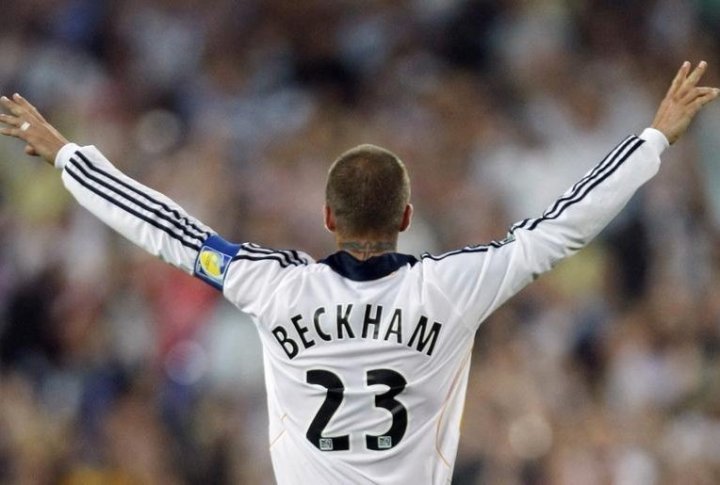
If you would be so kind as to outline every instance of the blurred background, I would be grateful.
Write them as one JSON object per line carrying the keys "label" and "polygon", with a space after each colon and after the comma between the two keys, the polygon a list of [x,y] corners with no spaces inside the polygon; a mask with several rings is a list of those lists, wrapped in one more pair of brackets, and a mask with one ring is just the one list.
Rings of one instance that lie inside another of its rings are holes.
{"label": "blurred background", "polygon": [[[126,173],[167,194],[228,239],[301,249],[319,258],[333,251],[332,239],[322,228],[323,181],[329,164],[343,151],[364,141],[386,146],[400,155],[411,171],[416,219],[400,248],[409,253],[438,252],[502,237],[512,221],[537,215],[626,135],[648,126],[671,78],[684,59],[710,61],[707,84],[720,84],[720,1],[713,0],[3,0],[0,21],[0,93],[23,92],[70,140],[96,145]],[[0,139],[0,484],[271,484],[261,354],[252,322],[225,303],[215,291],[149,257],[100,225],[69,198],[53,169],[23,155],[21,143]],[[591,246],[523,291],[484,323],[477,335],[454,484],[720,484],[720,108],[716,105],[701,116],[688,135],[666,154],[661,172]]]}

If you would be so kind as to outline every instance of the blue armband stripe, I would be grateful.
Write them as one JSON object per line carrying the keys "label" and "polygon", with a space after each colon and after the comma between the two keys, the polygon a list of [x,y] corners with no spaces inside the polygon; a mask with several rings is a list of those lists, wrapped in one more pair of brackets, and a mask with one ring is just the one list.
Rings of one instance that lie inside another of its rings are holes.
{"label": "blue armband stripe", "polygon": [[217,289],[222,291],[225,277],[232,258],[236,255],[240,248],[240,245],[230,243],[217,235],[212,235],[205,240],[199,251],[195,262],[194,275]]}

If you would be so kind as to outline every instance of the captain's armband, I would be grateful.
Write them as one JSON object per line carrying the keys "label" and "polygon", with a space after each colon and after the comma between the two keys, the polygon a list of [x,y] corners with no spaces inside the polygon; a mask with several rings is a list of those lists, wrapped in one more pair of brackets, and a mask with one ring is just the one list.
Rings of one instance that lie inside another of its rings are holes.
{"label": "captain's armband", "polygon": [[229,243],[219,236],[213,235],[206,239],[199,251],[195,263],[193,275],[221,291],[222,291],[224,282],[230,262],[240,249],[240,245]]}

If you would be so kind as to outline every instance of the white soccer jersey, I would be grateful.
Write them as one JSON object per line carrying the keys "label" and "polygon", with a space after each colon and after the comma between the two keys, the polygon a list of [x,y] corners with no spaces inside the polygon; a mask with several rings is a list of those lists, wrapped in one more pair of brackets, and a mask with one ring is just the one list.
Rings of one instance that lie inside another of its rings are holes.
{"label": "white soccer jersey", "polygon": [[449,484],[457,448],[474,333],[489,314],[533,279],[588,243],[621,209],[639,187],[656,173],[667,142],[662,134],[649,128],[640,137],[630,136],[537,219],[527,219],[512,226],[507,239],[487,245],[470,246],[437,256],[388,254],[360,262],[344,251],[317,262],[299,251],[266,249],[252,244],[230,245],[163,195],[145,187],[122,174],[94,147],[64,146],[57,159],[66,187],[84,207],[139,246],[220,289],[227,299],[254,318],[263,345],[270,426],[270,449],[276,478],[279,484]]}

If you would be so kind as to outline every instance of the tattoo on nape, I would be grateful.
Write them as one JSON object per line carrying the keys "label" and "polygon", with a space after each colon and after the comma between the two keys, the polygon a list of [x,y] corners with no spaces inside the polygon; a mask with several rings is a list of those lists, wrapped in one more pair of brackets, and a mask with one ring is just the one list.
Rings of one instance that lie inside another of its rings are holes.
{"label": "tattoo on nape", "polygon": [[396,249],[396,244],[388,241],[366,241],[362,242],[356,241],[346,241],[340,243],[339,247],[343,250],[361,255],[364,260],[372,256],[382,254],[388,252],[394,252]]}

